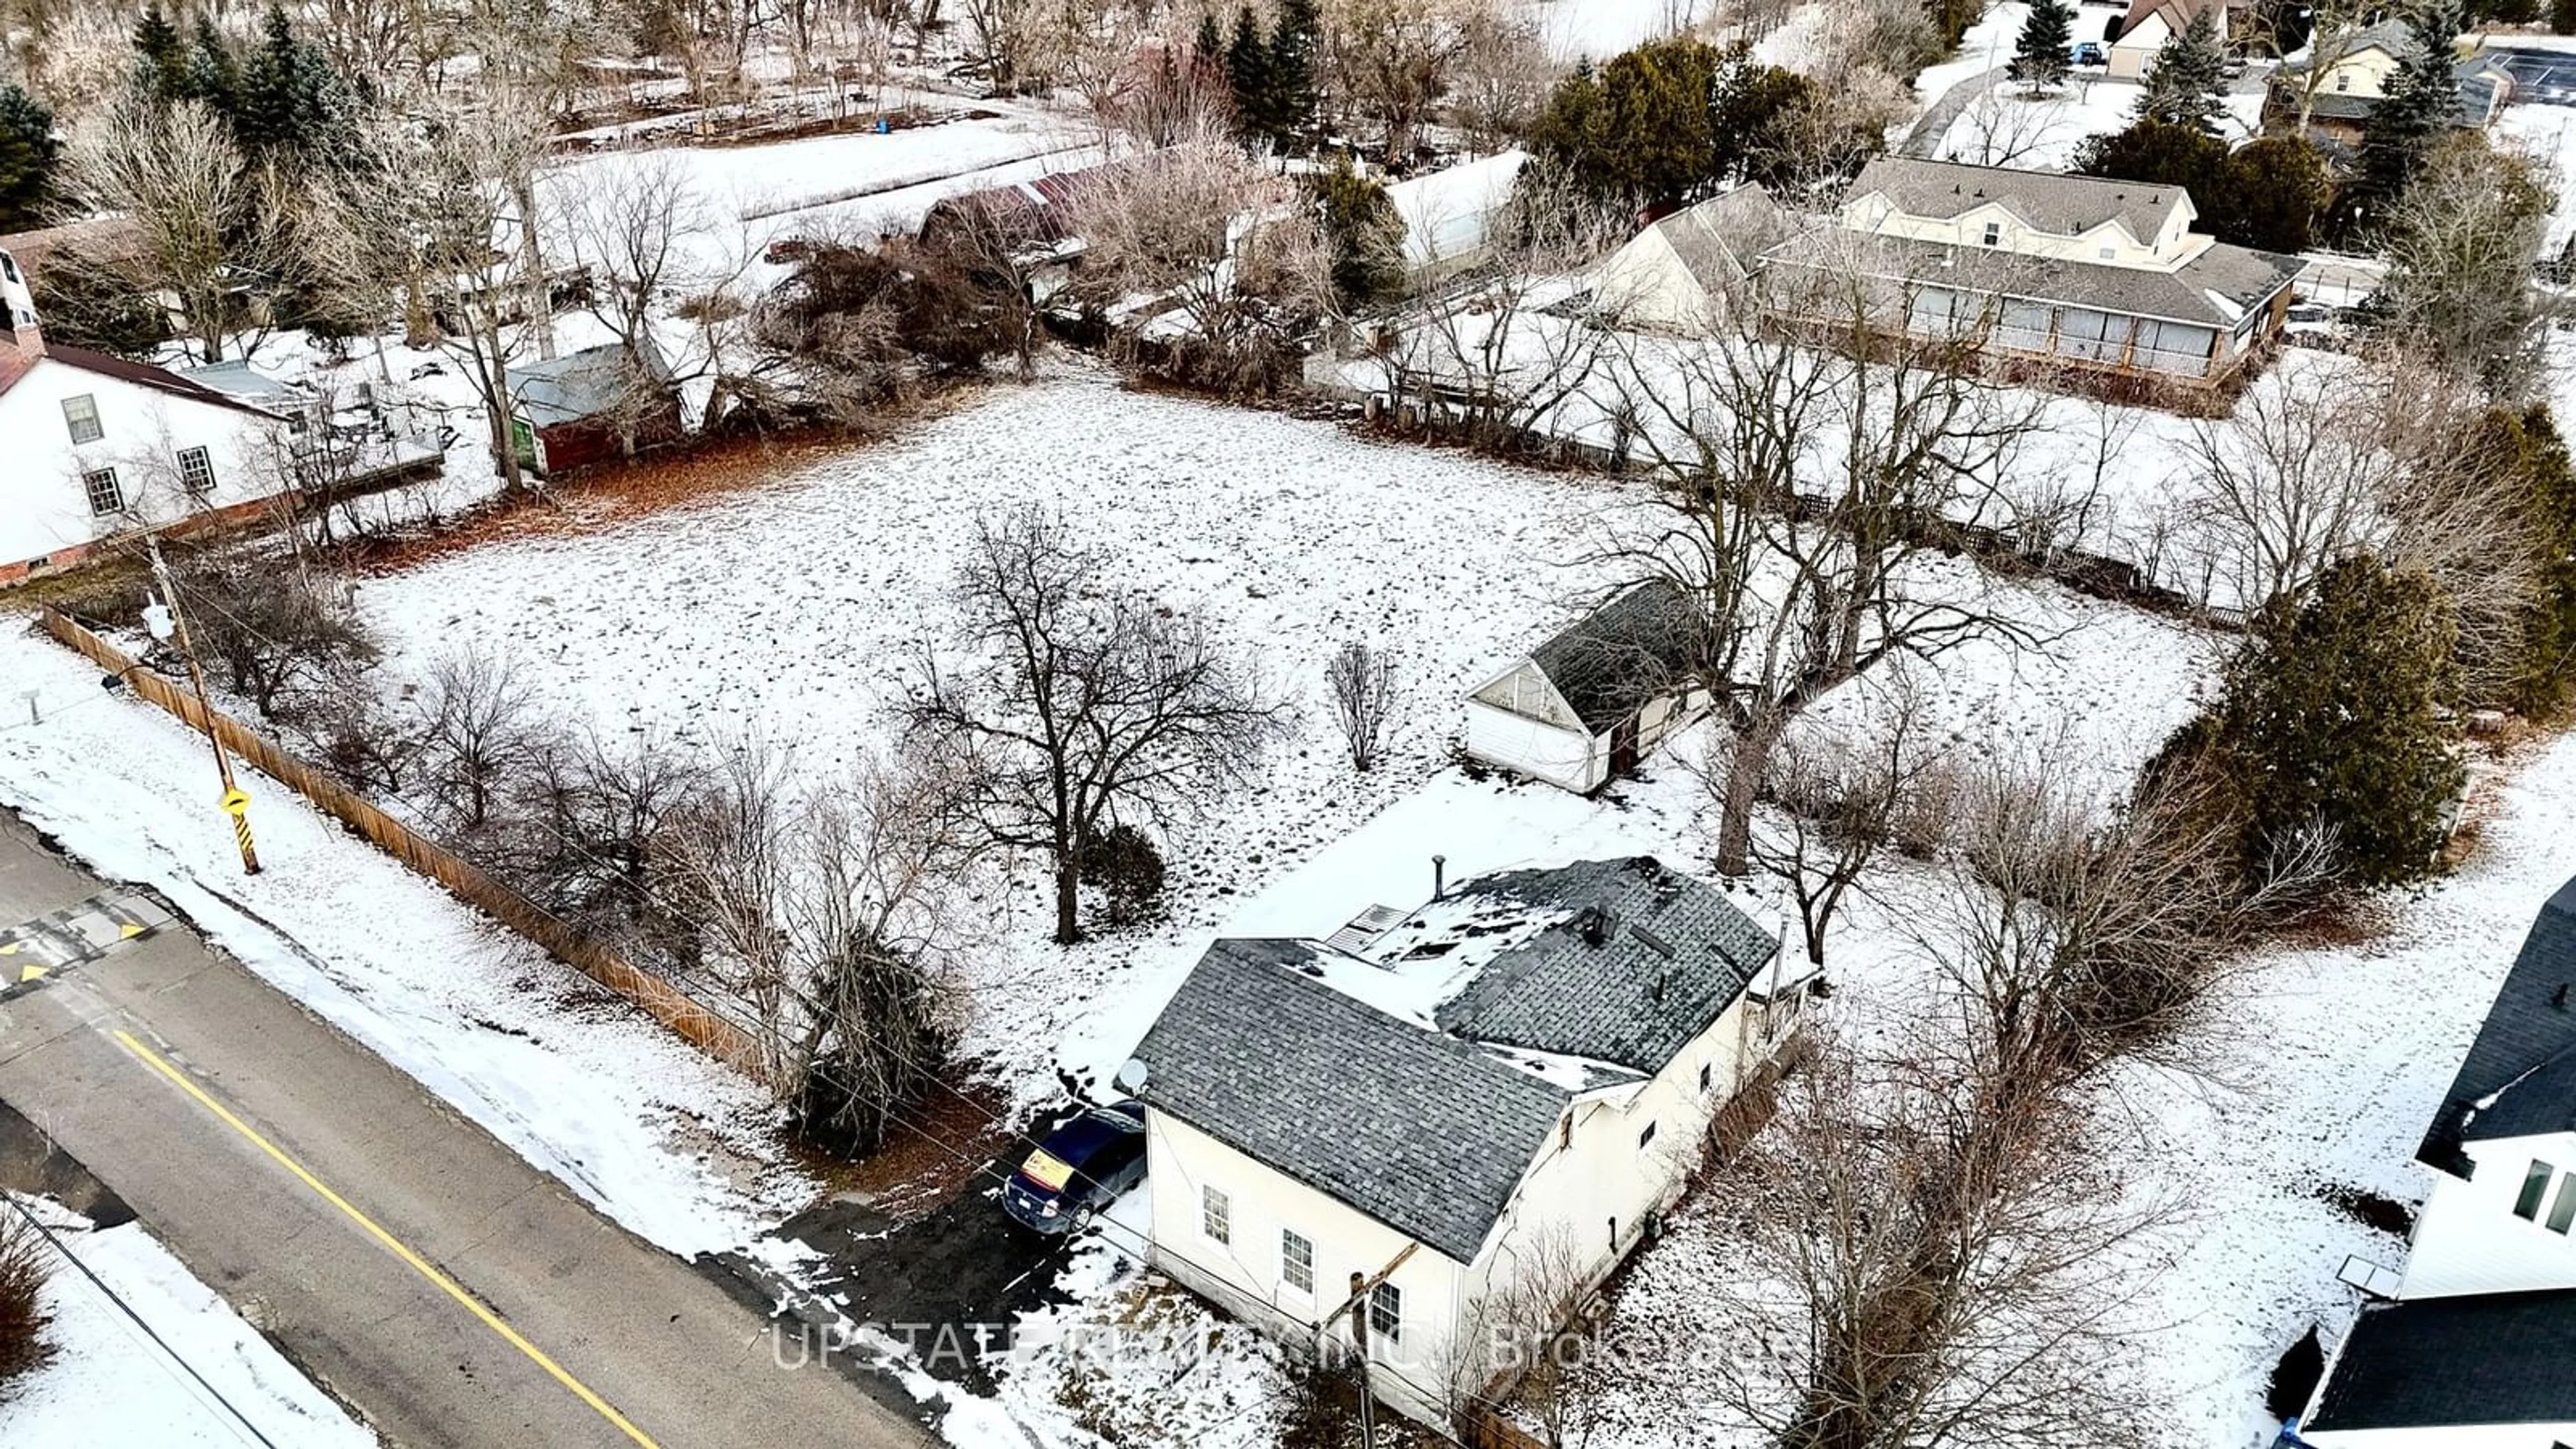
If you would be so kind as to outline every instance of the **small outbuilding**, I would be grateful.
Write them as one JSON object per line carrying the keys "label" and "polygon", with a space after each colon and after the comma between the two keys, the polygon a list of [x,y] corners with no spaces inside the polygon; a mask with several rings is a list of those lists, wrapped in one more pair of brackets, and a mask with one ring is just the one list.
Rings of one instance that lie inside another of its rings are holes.
{"label": "small outbuilding", "polygon": [[1695,684],[1690,666],[1693,610],[1684,592],[1668,582],[1652,581],[1631,588],[1474,690],[1469,697],[1466,752],[1476,759],[1580,793],[1593,793],[1615,777],[1633,772],[1643,757],[1708,707],[1707,693]]}
{"label": "small outbuilding", "polygon": [[610,343],[508,370],[507,377],[513,404],[512,437],[521,465],[547,476],[677,439],[683,431],[677,394],[667,366],[649,344],[637,356],[622,343]]}

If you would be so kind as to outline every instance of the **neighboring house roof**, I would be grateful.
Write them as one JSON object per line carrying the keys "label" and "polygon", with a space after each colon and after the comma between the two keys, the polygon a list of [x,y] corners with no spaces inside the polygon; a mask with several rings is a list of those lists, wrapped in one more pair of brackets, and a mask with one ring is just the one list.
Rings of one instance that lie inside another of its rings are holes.
{"label": "neighboring house roof", "polygon": [[1149,1069],[1139,1097],[1243,1152],[1462,1262],[1472,1261],[1538,1147],[1572,1094],[1463,1042],[1394,1018],[1306,973],[1314,960],[1339,954],[1318,943],[1287,940],[1220,940],[1210,947],[1136,1051]]}
{"label": "neighboring house roof", "polygon": [[[2490,125],[2512,92],[2512,77],[2495,54],[2484,51],[2454,63],[2453,72],[2459,97],[2452,124],[2465,129],[2482,129]],[[2358,124],[2366,120],[2381,98],[2321,88],[2308,102],[2310,119]],[[2336,65],[2375,48],[2396,55],[2411,33],[2402,23],[2384,23],[2360,34],[2354,47],[2337,58]],[[2299,102],[2298,86],[2291,82],[2308,69],[2306,61],[2284,66],[2271,83],[2269,103],[2274,110],[2294,112]],[[2378,38],[2390,34],[2397,39]]]}
{"label": "neighboring house roof", "polygon": [[2174,272],[1990,251],[1910,238],[1872,237],[1861,251],[1817,232],[1774,251],[1773,259],[1793,264],[1837,266],[1856,264],[1877,275],[1920,283],[1955,284],[1963,291],[2229,329],[2293,282],[2304,265],[2299,257],[2213,243]]}
{"label": "neighboring house roof", "polygon": [[2202,9],[2218,10],[2223,32],[2226,22],[2226,11],[2235,7],[2234,0],[2133,0],[2122,19],[2114,45],[2127,41],[2147,18],[2161,13],[2171,31],[2178,33],[2187,28],[2194,16]]}
{"label": "neighboring house roof", "polygon": [[1748,183],[1665,217],[1651,227],[1663,237],[1695,280],[1713,294],[1739,281],[1747,271],[1735,249],[1749,241],[1758,242],[1768,225],[1776,221],[1778,207],[1768,191],[1757,183]]}
{"label": "neighboring house roof", "polygon": [[[506,374],[515,406],[536,426],[543,427],[582,420],[618,409],[632,377],[623,343],[607,343],[552,359],[509,368]],[[667,367],[648,345],[641,360],[647,373],[657,381],[668,381]]]}
{"label": "neighboring house roof", "polygon": [[1,360],[15,354],[23,363],[13,370],[0,360],[0,393],[4,393],[20,378],[27,374],[36,362],[49,362],[151,389],[193,402],[217,406],[274,421],[278,415],[251,403],[207,387],[159,367],[89,350],[48,341],[41,357],[30,359],[14,347],[0,353]]}
{"label": "neighboring house roof", "polygon": [[2348,1431],[2566,1422],[2576,1418],[2576,1307],[2576,1289],[2431,1298],[2365,1306],[2343,1346],[2315,1412],[2300,1425],[2305,1430]]}
{"label": "neighboring house roof", "polygon": [[296,387],[259,370],[245,359],[235,359],[190,369],[180,376],[182,380],[223,394],[234,399],[274,411],[286,407],[299,407],[311,399]]}
{"label": "neighboring house roof", "polygon": [[1463,883],[1370,945],[1367,957],[1390,962],[1427,944],[1504,935],[1517,940],[1433,1012],[1440,1029],[1459,1038],[1608,1063],[1653,1076],[1718,1018],[1777,952],[1777,941],[1717,891],[1648,857],[1491,874]]}
{"label": "neighboring house roof", "polygon": [[2471,1166],[2459,1147],[2463,1143],[2576,1129],[2576,880],[2570,880],[2543,905],[2415,1156],[2426,1164],[2465,1178]]}
{"label": "neighboring house roof", "polygon": [[1158,163],[1151,159],[1159,153],[1149,152],[1141,156],[1036,177],[1026,181],[969,192],[937,201],[925,215],[921,233],[925,239],[935,238],[941,229],[979,218],[996,228],[1011,246],[1053,246],[1069,239],[1082,196],[1092,187]]}
{"label": "neighboring house roof", "polygon": [[1508,200],[1527,157],[1523,151],[1510,150],[1387,185],[1388,201],[1405,226],[1404,261],[1413,268],[1471,256],[1487,247],[1490,219]]}
{"label": "neighboring house roof", "polygon": [[1634,587],[1539,646],[1530,657],[1589,731],[1596,734],[1606,731],[1650,699],[1672,691],[1689,666],[1692,610],[1687,596],[1671,583],[1656,579]]}
{"label": "neighboring house roof", "polygon": [[130,215],[116,214],[1,235],[0,252],[8,252],[24,270],[42,270],[48,262],[66,254],[91,263],[119,259],[137,254],[144,245],[141,226]]}
{"label": "neighboring house roof", "polygon": [[2183,188],[2113,179],[1890,156],[1873,160],[1864,168],[1848,193],[1854,200],[1878,193],[1906,215],[1948,220],[1991,203],[2001,205],[2033,229],[2063,235],[2076,235],[2109,221],[2120,221],[2134,238],[2145,243],[2156,236],[2177,200],[2189,201]]}
{"label": "neighboring house roof", "polygon": [[1461,1262],[1472,1261],[1568,1103],[1585,1092],[1631,1085],[1660,1070],[1718,1019],[1777,954],[1778,942],[1709,885],[1643,857],[1507,872],[1467,881],[1349,951],[1316,940],[1219,939],[1202,957],[1135,1052],[1147,1068],[1137,1095],[1155,1107]]}

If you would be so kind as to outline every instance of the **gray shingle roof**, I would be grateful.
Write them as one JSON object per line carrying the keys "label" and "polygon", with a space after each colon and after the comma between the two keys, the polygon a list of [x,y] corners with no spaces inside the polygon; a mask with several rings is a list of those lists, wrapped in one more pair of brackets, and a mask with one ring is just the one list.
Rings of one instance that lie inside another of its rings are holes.
{"label": "gray shingle roof", "polygon": [[2176,186],[1884,155],[1865,166],[1847,195],[1854,199],[1880,193],[1906,215],[1951,219],[1990,202],[2002,204],[2031,228],[2063,235],[2079,234],[2106,221],[2119,220],[2142,242],[2153,238],[2184,191]]}
{"label": "gray shingle roof", "polygon": [[[1461,883],[1353,956],[1312,940],[1220,939],[1205,953],[1135,1052],[1148,1069],[1138,1095],[1150,1105],[1462,1262],[1471,1260],[1576,1091],[1658,1072],[1718,1018],[1777,953],[1777,942],[1711,886],[1643,857],[1501,873]],[[1401,1015],[1408,992],[1437,987],[1447,963],[1502,945],[1426,1016]],[[1604,906],[1612,917],[1598,944],[1586,938],[1578,912]],[[1390,985],[1386,1010],[1334,981]]]}
{"label": "gray shingle roof", "polygon": [[1819,230],[1776,248],[1769,259],[1793,264],[1856,265],[1876,275],[2049,304],[2068,305],[2227,329],[2289,284],[2305,264],[2297,257],[2213,242],[2185,266],[2169,272],[1960,247],[1912,238],[1839,235]]}
{"label": "gray shingle roof", "polygon": [[1763,186],[1750,182],[1672,214],[1653,224],[1695,280],[1707,291],[1719,293],[1737,284],[1747,271],[1737,249],[1758,252],[1781,227],[1778,205]]}
{"label": "gray shingle roof", "polygon": [[1329,950],[1311,941],[1234,939],[1211,945],[1136,1051],[1149,1070],[1139,1096],[1148,1103],[1459,1261],[1470,1261],[1572,1094],[1537,1076],[1504,1064],[1474,1046],[1389,1016],[1309,974],[1309,963]]}
{"label": "gray shingle roof", "polygon": [[1687,595],[1668,582],[1652,580],[1628,590],[1534,650],[1531,657],[1590,732],[1601,733],[1653,697],[1673,690],[1689,665],[1692,611]]}
{"label": "gray shingle roof", "polygon": [[2426,1164],[2464,1176],[2469,1166],[2459,1143],[2576,1129],[2576,880],[2571,880],[2545,902],[2416,1154]]}
{"label": "gray shingle roof", "polygon": [[2358,1430],[2550,1423],[2576,1419],[2576,1334],[2576,1289],[2434,1298],[2364,1307],[2304,1428],[2319,1430]]}
{"label": "gray shingle roof", "polygon": [[[617,408],[631,377],[624,345],[610,342],[550,359],[508,368],[507,375],[513,401],[536,425],[545,426],[592,417]],[[640,360],[648,377],[666,381],[669,372],[658,355],[648,344]]]}
{"label": "gray shingle roof", "polygon": [[[1554,922],[1495,958],[1435,1014],[1440,1028],[1463,1038],[1617,1064],[1647,1075],[1658,1073],[1729,1006],[1777,952],[1777,941],[1717,891],[1695,879],[1666,869],[1651,856],[1490,875],[1462,883],[1453,896],[1470,907],[1554,912]],[[1604,927],[1587,934],[1583,913],[1593,907],[1609,913]],[[1389,945],[1406,944],[1411,927],[1399,927]],[[1471,918],[1467,930],[1492,928]]]}

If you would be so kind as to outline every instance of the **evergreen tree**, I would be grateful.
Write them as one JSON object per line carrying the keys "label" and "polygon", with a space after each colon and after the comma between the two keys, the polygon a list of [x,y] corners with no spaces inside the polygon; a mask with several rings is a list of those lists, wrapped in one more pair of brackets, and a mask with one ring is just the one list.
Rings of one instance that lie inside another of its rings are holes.
{"label": "evergreen tree", "polygon": [[2546,403],[2535,403],[2522,410],[2496,407],[2485,422],[2490,441],[2524,487],[2526,516],[2548,561],[2535,598],[2523,622],[2523,665],[2508,703],[2528,715],[2546,716],[2565,708],[2576,689],[2576,468]]}
{"label": "evergreen tree", "polygon": [[2195,128],[2212,136],[2221,135],[2226,57],[2216,18],[2219,6],[2201,8],[2183,30],[2174,34],[2158,49],[2139,102],[2139,117]]}
{"label": "evergreen tree", "polygon": [[1357,172],[1346,155],[1336,153],[1329,168],[1311,175],[1308,184],[1320,206],[1322,230],[1331,249],[1333,286],[1341,309],[1347,313],[1397,297],[1403,291],[1405,225],[1380,181]]}
{"label": "evergreen tree", "polygon": [[2561,35],[2576,34],[2576,0],[2551,0],[2548,11],[2549,27],[2552,32]]}
{"label": "evergreen tree", "polygon": [[2459,103],[2451,49],[2461,24],[2456,3],[2444,3],[2420,14],[2412,21],[2411,42],[2384,86],[2383,96],[2365,118],[2355,190],[2357,203],[2371,212],[2384,214],[2401,196],[2437,140],[2445,134]]}
{"label": "evergreen tree", "polygon": [[2203,205],[2214,208],[2210,230],[2223,240],[2238,245],[2284,253],[2303,252],[2314,243],[2316,224],[2326,209],[2330,192],[2326,160],[2314,144],[2298,135],[2259,136],[2228,156],[2218,194]]}
{"label": "evergreen tree", "polygon": [[156,5],[147,7],[136,26],[131,40],[136,56],[134,86],[142,94],[167,103],[188,96],[188,51],[176,27]]}
{"label": "evergreen tree", "polygon": [[1259,26],[1248,6],[1239,10],[1225,64],[1239,126],[1247,138],[1266,139],[1273,135],[1274,102],[1270,71],[1270,53]]}
{"label": "evergreen tree", "polygon": [[2225,143],[2195,127],[2143,115],[2121,131],[2092,137],[2076,150],[2075,169],[2082,174],[2186,188],[2206,213],[2211,195],[2219,188],[2230,155]]}
{"label": "evergreen tree", "polygon": [[2344,877],[2370,887],[2406,883],[2432,873],[2447,808],[2463,782],[2453,709],[2459,699],[2451,611],[2437,584],[2419,571],[2395,572],[2364,554],[2330,566],[2305,602],[2277,599],[2258,617],[2251,640],[2230,664],[2214,724],[2223,759],[2250,812],[2249,854],[2254,860],[2303,831],[2321,826],[2333,832],[2336,863]]}
{"label": "evergreen tree", "polygon": [[236,113],[239,84],[239,68],[233,53],[207,13],[199,13],[186,59],[180,98],[198,100],[219,114],[231,119]]}
{"label": "evergreen tree", "polygon": [[1225,56],[1225,43],[1212,7],[1201,15],[1194,43],[1195,57],[1200,63],[1214,65],[1222,64]]}
{"label": "evergreen tree", "polygon": [[52,169],[58,154],[51,111],[15,84],[0,84],[0,234],[37,225],[49,196]]}
{"label": "evergreen tree", "polygon": [[325,53],[296,37],[284,9],[273,6],[266,15],[262,42],[241,69],[232,119],[238,140],[253,153],[284,152],[308,155],[331,146],[352,111],[347,87]]}
{"label": "evergreen tree", "polygon": [[2011,79],[2033,89],[2052,89],[2063,84],[2070,72],[2074,10],[2067,0],[2033,0],[2007,71]]}
{"label": "evergreen tree", "polygon": [[1602,130],[1592,169],[1615,191],[1642,208],[1667,208],[1701,194],[1722,176],[1728,151],[1717,130],[1716,106],[1725,54],[1702,40],[1676,37],[1643,44],[1613,59],[1602,71]]}
{"label": "evergreen tree", "polygon": [[1274,136],[1291,146],[1308,131],[1316,106],[1315,63],[1320,37],[1320,20],[1314,0],[1283,0],[1279,19],[1270,39],[1268,61],[1272,112],[1269,118]]}

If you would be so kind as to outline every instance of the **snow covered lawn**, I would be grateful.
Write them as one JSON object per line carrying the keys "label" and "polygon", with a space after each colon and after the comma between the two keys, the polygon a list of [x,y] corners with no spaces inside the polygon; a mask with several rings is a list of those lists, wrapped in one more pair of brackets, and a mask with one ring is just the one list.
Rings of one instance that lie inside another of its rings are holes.
{"label": "snow covered lawn", "polygon": [[163,1341],[158,1345],[98,1286],[56,1255],[43,1296],[53,1319],[47,1333],[57,1353],[51,1362],[0,1396],[0,1441],[16,1449],[91,1449],[95,1446],[152,1446],[157,1449],[233,1446],[251,1442],[241,1419],[277,1449],[357,1449],[379,1442],[136,1223],[96,1231],[87,1220],[42,1199],[21,1199],[72,1253]]}
{"label": "snow covered lawn", "polygon": [[[1028,388],[1004,387],[913,433],[756,491],[579,536],[523,539],[453,555],[360,586],[360,605],[392,645],[388,679],[411,678],[460,638],[514,658],[548,707],[601,728],[650,728],[698,746],[754,734],[794,744],[801,769],[822,778],[885,746],[903,646],[954,627],[945,591],[978,512],[1049,507],[1118,561],[1110,580],[1202,620],[1301,707],[1294,733],[1250,791],[1201,819],[1168,825],[1171,911],[1165,923],[1061,949],[1045,942],[1045,896],[1033,871],[1008,900],[1003,946],[991,955],[968,1050],[994,1063],[1025,1102],[1054,1093],[1057,1065],[1104,1082],[1210,936],[1248,898],[1429,780],[1447,763],[1463,726],[1461,698],[1618,582],[1597,552],[1640,497],[1636,484],[1508,468],[1450,452],[1366,442],[1329,425],[1121,390],[1088,370]],[[1993,597],[2048,644],[1973,648],[1926,677],[1941,726],[1965,735],[2082,733],[2109,771],[2138,761],[2185,712],[2209,662],[2204,637],[2121,609],[2014,584]],[[1353,776],[1321,708],[1326,657],[1349,639],[1367,639],[1397,655],[1399,704],[1384,766]],[[1696,860],[1706,849],[1676,840],[1654,847]],[[1945,561],[1941,577],[1974,586],[1974,571]]]}
{"label": "snow covered lawn", "polygon": [[[244,781],[266,871],[244,878],[216,794],[204,738],[131,695],[103,693],[87,661],[10,619],[0,629],[0,677],[10,681],[12,716],[0,733],[0,797],[106,877],[154,885],[215,942],[415,1079],[635,1233],[681,1255],[738,1248],[813,1190],[802,1174],[783,1165],[764,1095],[631,1008],[306,806],[286,788],[252,773]],[[39,722],[29,723],[20,690],[33,690]]]}

